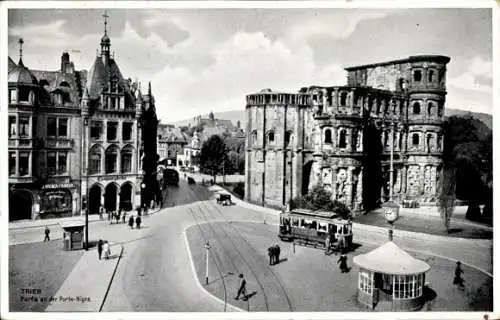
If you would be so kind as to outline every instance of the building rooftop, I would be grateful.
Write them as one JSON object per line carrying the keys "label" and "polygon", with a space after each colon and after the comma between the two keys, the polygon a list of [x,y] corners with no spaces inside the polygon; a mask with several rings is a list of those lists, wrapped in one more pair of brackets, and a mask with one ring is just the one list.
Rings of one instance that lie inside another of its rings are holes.
{"label": "building rooftop", "polygon": [[346,71],[353,71],[363,69],[389,65],[407,63],[416,62],[429,61],[441,63],[448,63],[451,59],[449,57],[441,55],[417,55],[413,56],[406,58],[375,63],[355,66],[345,68]]}

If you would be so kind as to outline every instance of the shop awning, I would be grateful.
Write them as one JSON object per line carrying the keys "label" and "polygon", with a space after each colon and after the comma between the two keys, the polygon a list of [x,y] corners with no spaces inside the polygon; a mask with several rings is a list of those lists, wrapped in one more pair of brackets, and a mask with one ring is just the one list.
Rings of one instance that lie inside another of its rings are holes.
{"label": "shop awning", "polygon": [[406,275],[424,273],[430,269],[429,265],[423,261],[414,258],[405,251],[401,249],[393,242],[387,242],[387,243],[368,253],[357,256],[353,258],[353,262],[360,267],[372,271],[379,273],[398,275]]}

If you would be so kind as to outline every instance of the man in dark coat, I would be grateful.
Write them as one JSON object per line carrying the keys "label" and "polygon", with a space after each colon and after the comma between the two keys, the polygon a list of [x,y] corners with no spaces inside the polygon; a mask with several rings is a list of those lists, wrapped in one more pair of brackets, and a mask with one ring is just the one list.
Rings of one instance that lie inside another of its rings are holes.
{"label": "man in dark coat", "polygon": [[274,255],[274,247],[272,246],[268,248],[269,261],[269,265],[273,265]]}
{"label": "man in dark coat", "polygon": [[101,258],[103,250],[103,241],[100,239],[99,239],[97,247],[99,260],[101,260]]}
{"label": "man in dark coat", "polygon": [[243,275],[244,274],[239,274],[240,281],[239,288],[237,294],[238,295],[234,298],[237,300],[239,299],[240,295],[243,295],[243,300],[246,300],[246,280]]}
{"label": "man in dark coat", "polygon": [[134,225],[134,218],[132,214],[129,219],[129,222],[128,223],[130,228],[133,229]]}
{"label": "man in dark coat", "polygon": [[453,282],[454,285],[459,285],[462,289],[464,286],[464,279],[462,279],[463,270],[461,268],[461,262],[457,260],[455,272],[455,276]]}
{"label": "man in dark coat", "polygon": [[342,254],[337,262],[337,263],[341,263],[340,264],[339,268],[340,266],[341,273],[346,273],[350,270],[349,269],[347,265],[347,256],[343,255]]}
{"label": "man in dark coat", "polygon": [[136,218],[136,225],[137,229],[140,229],[141,221],[141,219],[138,215]]}
{"label": "man in dark coat", "polygon": [[280,261],[280,252],[281,250],[278,244],[277,246],[276,244],[275,249],[275,264],[278,264]]}
{"label": "man in dark coat", "polygon": [[50,241],[50,230],[47,225],[45,228],[44,234],[45,233],[44,243],[46,241]]}

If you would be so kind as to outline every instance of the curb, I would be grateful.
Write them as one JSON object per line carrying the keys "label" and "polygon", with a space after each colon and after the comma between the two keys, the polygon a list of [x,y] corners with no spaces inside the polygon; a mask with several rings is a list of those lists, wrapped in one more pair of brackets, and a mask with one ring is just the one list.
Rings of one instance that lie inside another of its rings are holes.
{"label": "curb", "polygon": [[[58,222],[56,222],[31,226],[18,226],[20,227],[14,226],[9,226],[8,230],[16,230],[27,229],[42,228],[46,226],[57,226],[61,223],[60,222],[59,220]],[[106,220],[89,220],[89,223],[97,222],[102,221],[108,221]],[[74,216],[74,218],[75,220],[82,216]]]}
{"label": "curb", "polygon": [[123,254],[124,249],[124,245],[122,243],[121,247],[120,256],[119,254],[118,260],[116,264],[112,275],[108,285],[107,288],[106,292],[104,296],[98,312],[102,312],[102,310],[103,308],[108,295],[113,281],[115,275],[119,264]]}
{"label": "curb", "polygon": [[[226,301],[224,301],[218,297],[209,292],[200,282],[198,275],[197,277],[196,269],[194,264],[194,260],[192,254],[190,245],[187,236],[187,229],[191,227],[196,226],[196,222],[195,224],[190,225],[183,229],[182,233],[183,232],[185,244],[187,248],[188,253],[192,271],[193,274],[197,285],[203,291],[211,297],[220,303],[224,306],[228,305],[230,306],[237,311],[242,312],[247,312],[247,311],[233,305]],[[227,310],[224,312],[232,312]]]}

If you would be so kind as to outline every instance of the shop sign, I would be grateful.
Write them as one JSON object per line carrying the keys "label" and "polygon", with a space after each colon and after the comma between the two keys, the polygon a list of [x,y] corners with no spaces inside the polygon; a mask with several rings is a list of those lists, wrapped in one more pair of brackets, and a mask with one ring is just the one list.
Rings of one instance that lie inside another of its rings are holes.
{"label": "shop sign", "polygon": [[71,188],[75,188],[75,185],[72,183],[67,183],[65,184],[47,184],[42,186],[42,189],[54,189]]}

